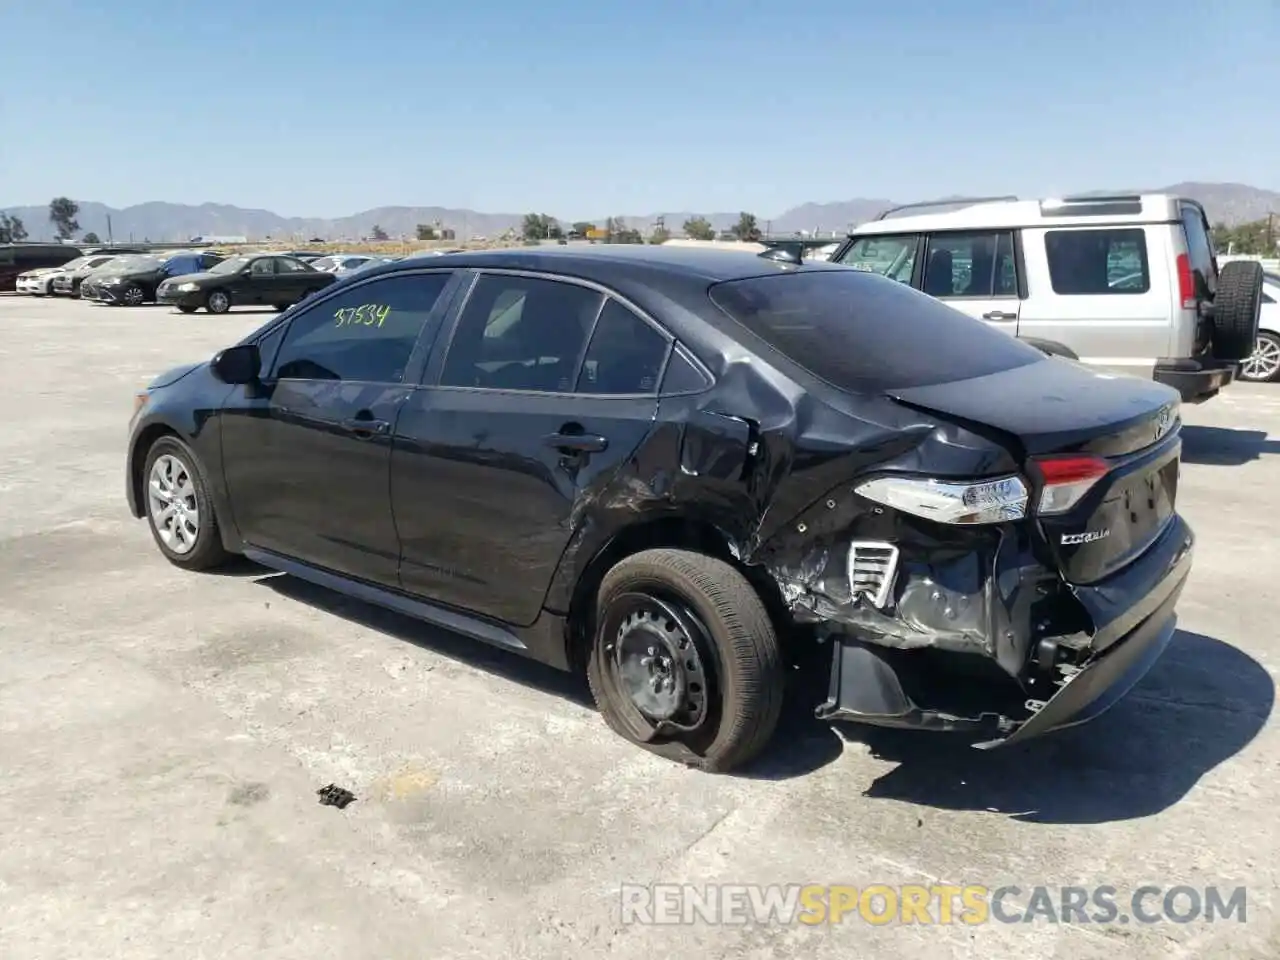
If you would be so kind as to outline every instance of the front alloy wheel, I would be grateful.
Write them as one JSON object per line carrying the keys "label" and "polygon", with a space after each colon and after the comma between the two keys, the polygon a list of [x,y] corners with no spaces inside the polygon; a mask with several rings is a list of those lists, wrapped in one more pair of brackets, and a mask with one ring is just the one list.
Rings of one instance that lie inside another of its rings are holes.
{"label": "front alloy wheel", "polygon": [[189,553],[194,547],[200,532],[200,512],[191,468],[173,454],[164,454],[153,462],[148,479],[148,505],[151,524],[160,540],[170,551],[180,556]]}
{"label": "front alloy wheel", "polygon": [[141,287],[135,284],[130,284],[122,291],[121,298],[124,304],[128,306],[138,306],[143,304],[145,299],[145,293]]}
{"label": "front alloy wheel", "polygon": [[187,569],[206,569],[221,564],[227,557],[206,483],[194,453],[175,436],[159,438],[149,451],[141,482],[149,527],[161,552],[174,564]]}
{"label": "front alloy wheel", "polygon": [[1241,363],[1239,379],[1251,382],[1273,382],[1280,378],[1280,336],[1267,332],[1259,332],[1255,341],[1255,348],[1252,354]]}
{"label": "front alloy wheel", "polygon": [[231,303],[229,295],[223,291],[215,291],[209,294],[206,302],[206,306],[209,312],[215,314],[222,314],[227,312],[230,308]]}

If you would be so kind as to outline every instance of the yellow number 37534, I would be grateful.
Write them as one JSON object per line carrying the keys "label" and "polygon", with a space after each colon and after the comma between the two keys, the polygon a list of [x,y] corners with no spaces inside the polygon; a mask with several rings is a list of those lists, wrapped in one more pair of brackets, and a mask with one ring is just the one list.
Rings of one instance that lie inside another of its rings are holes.
{"label": "yellow number 37534", "polygon": [[389,305],[365,304],[359,306],[338,309],[334,314],[336,325],[340,327],[351,325],[376,326],[381,327],[390,311]]}

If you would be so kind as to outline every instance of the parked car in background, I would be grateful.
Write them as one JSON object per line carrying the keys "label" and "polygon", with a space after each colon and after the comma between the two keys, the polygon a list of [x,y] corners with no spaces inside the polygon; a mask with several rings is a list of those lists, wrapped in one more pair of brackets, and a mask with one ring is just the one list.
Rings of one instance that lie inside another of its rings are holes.
{"label": "parked car in background", "polygon": [[91,268],[102,264],[111,259],[111,255],[86,255],[74,259],[60,266],[39,268],[19,275],[16,281],[15,289],[19,293],[37,296],[50,296],[53,292],[53,285],[56,279],[63,274],[87,267]]}
{"label": "parked car in background", "polygon": [[281,311],[337,280],[336,275],[317,270],[296,258],[273,254],[261,255],[244,255],[226,259],[207,271],[166,280],[158,286],[157,302],[175,305],[181,312],[192,313],[201,308],[215,314],[225,313],[233,306],[271,306]]}
{"label": "parked car in background", "polygon": [[18,243],[14,244],[0,244],[0,291],[15,291],[17,277],[21,274],[34,270],[61,266],[81,256],[83,252],[80,248],[63,244],[51,243]]}
{"label": "parked car in background", "polygon": [[1248,359],[1242,362],[1238,376],[1242,380],[1252,382],[1280,382],[1280,274],[1264,271],[1262,300],[1255,349]]}
{"label": "parked car in background", "polygon": [[1263,270],[1257,262],[1217,263],[1204,208],[1186,197],[1154,195],[1083,196],[1041,201],[1007,198],[943,201],[968,206],[948,212],[892,216],[899,211],[940,204],[914,204],[888,211],[877,220],[858,226],[831,258],[833,262],[880,274],[910,285],[994,327],[1044,349],[1098,367],[1152,379],[1176,388],[1187,403],[1209,400],[1233,380],[1240,363],[1255,351]]}
{"label": "parked car in background", "polygon": [[310,265],[316,269],[338,275],[342,275],[360,270],[372,264],[384,262],[383,258],[371,255],[339,254],[321,257],[311,261]]}
{"label": "parked car in background", "polygon": [[306,262],[312,262],[325,256],[323,253],[315,251],[269,251],[275,255],[291,257]]}
{"label": "parked car in background", "polygon": [[157,256],[122,257],[109,268],[90,275],[81,285],[81,298],[109,304],[134,306],[156,301],[158,286],[167,279],[208,271],[225,259],[215,254],[182,252],[165,257]]}
{"label": "parked car in background", "polygon": [[126,256],[140,256],[134,253],[108,255],[101,258],[94,257],[95,263],[87,264],[74,270],[64,271],[58,274],[52,283],[51,292],[57,296],[80,297],[81,286],[84,280],[98,270],[108,269],[113,263]]}
{"label": "parked car in background", "polygon": [[[1023,741],[1095,717],[1129,691],[1174,638],[1176,604],[1192,565],[1194,535],[1175,507],[1182,435],[1178,393],[1160,384],[1065,363],[902,284],[829,264],[784,264],[757,255],[647,246],[548,247],[407,260],[347,277],[215,356],[164,372],[137,396],[125,456],[128,505],[168,561],[187,570],[214,568],[234,555],[587,677],[605,724],[655,754],[708,770],[729,771],[759,754],[774,734],[793,670],[823,671],[829,693],[817,716],[895,727],[970,731],[985,746]],[[1127,717],[1096,733],[1099,740],[1134,735]]]}

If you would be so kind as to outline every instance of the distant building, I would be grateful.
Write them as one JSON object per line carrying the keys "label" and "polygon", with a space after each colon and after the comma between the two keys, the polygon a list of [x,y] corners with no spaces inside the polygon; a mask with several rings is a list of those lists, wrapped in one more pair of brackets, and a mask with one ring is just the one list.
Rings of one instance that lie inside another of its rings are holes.
{"label": "distant building", "polygon": [[199,236],[191,238],[190,242],[200,244],[244,244],[249,242],[247,236]]}

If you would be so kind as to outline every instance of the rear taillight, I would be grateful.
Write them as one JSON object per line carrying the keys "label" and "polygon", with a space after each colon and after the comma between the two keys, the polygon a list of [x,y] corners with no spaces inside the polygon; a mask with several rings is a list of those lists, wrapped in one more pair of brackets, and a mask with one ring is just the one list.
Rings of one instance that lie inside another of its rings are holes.
{"label": "rear taillight", "polygon": [[1028,495],[1027,488],[1017,476],[1010,476],[991,480],[949,481],[910,477],[883,477],[868,481],[855,488],[856,493],[877,503],[917,516],[949,524],[987,524],[1025,518]]}
{"label": "rear taillight", "polygon": [[1033,462],[1038,468],[1043,479],[1043,485],[1037,509],[1038,514],[1060,514],[1073,508],[1079,501],[1109,470],[1109,465],[1105,459],[1091,456],[1034,457]]}
{"label": "rear taillight", "polygon": [[1188,254],[1180,254],[1177,258],[1176,263],[1179,288],[1179,299],[1183,309],[1197,309],[1197,300],[1194,277]]}

